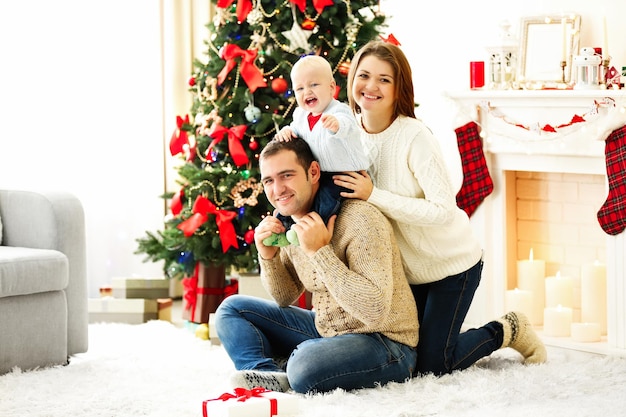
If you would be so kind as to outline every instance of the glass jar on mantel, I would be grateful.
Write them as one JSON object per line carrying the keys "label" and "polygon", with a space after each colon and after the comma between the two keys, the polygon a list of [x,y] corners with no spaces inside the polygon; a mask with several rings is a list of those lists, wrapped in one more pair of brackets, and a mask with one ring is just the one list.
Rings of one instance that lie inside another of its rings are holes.
{"label": "glass jar on mantel", "polygon": [[504,90],[515,88],[517,64],[517,58],[519,46],[518,41],[510,32],[511,25],[508,21],[504,21],[499,24],[500,29],[499,40],[496,45],[486,47],[489,57],[489,76],[487,84],[487,88],[491,89]]}

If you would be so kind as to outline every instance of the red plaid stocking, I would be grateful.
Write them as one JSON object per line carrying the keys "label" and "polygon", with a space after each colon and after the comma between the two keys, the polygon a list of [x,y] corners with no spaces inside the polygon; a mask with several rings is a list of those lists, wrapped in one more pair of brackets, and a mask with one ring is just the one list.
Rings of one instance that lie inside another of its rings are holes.
{"label": "red plaid stocking", "polygon": [[470,122],[465,125],[456,129],[457,140],[461,158],[463,175],[463,184],[456,197],[457,205],[466,212],[470,217],[480,204],[493,190],[493,183],[488,171],[482,147],[482,142],[478,131],[478,127],[475,122]]}
{"label": "red plaid stocking", "polygon": [[626,227],[626,125],[612,132],[607,138],[605,145],[605,150],[607,173],[609,185],[609,193],[607,199],[596,215],[602,228],[607,234],[614,235],[620,234]]}

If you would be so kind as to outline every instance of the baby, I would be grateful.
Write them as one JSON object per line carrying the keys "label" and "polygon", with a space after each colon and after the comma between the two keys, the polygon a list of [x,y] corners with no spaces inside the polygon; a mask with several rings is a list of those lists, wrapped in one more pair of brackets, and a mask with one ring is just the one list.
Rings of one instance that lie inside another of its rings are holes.
{"label": "baby", "polygon": [[[331,175],[341,172],[367,170],[370,165],[361,145],[358,125],[350,107],[334,98],[336,85],[329,62],[321,56],[308,55],[303,57],[294,64],[291,73],[292,86],[298,106],[294,111],[292,124],[282,128],[275,136],[275,140],[288,141],[296,137],[301,137],[308,143],[322,170],[319,189],[314,204],[314,209],[326,223],[333,214],[337,214],[341,205],[342,197],[338,194],[342,191],[351,191],[335,185]],[[293,219],[278,214],[277,216],[285,226],[286,234],[276,234],[264,240],[265,246],[284,246],[291,244],[298,245],[297,234],[289,228],[294,224]]]}

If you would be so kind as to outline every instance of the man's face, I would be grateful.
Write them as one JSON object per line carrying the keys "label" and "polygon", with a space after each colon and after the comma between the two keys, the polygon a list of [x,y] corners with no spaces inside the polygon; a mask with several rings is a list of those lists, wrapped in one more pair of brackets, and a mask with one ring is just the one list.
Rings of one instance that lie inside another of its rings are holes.
{"label": "man's face", "polygon": [[261,179],[265,193],[270,203],[284,216],[290,216],[296,219],[310,212],[312,206],[319,177],[319,165],[314,161],[309,170],[308,174],[298,162],[295,153],[285,150],[260,160]]}

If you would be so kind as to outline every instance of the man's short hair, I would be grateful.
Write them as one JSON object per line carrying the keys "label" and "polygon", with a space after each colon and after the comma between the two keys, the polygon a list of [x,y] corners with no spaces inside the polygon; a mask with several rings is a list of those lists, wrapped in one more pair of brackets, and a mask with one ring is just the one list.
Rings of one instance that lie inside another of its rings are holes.
{"label": "man's short hair", "polygon": [[316,160],[308,144],[304,139],[297,137],[287,141],[282,141],[274,139],[267,143],[261,152],[259,159],[260,161],[266,158],[274,155],[284,150],[291,151],[295,153],[299,164],[304,168],[305,172],[307,172],[312,162]]}

